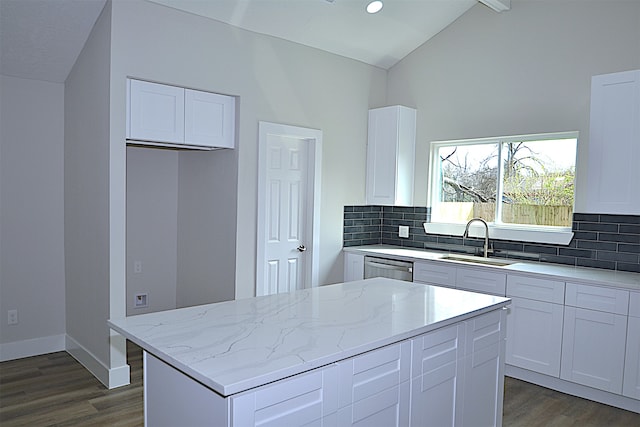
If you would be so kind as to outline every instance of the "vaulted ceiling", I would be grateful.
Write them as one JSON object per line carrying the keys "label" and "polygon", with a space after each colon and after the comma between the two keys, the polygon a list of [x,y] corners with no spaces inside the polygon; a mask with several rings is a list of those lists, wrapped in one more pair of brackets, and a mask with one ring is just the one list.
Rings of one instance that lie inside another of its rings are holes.
{"label": "vaulted ceiling", "polygon": [[[381,68],[388,69],[416,48],[445,28],[476,4],[478,0],[386,0],[383,9],[376,14],[366,14],[365,7],[370,0],[149,0],[158,4],[220,21],[258,33],[270,35],[361,61]],[[64,82],[107,0],[0,0],[0,74],[24,78],[56,82]],[[479,0],[497,10],[508,8],[509,0]]]}

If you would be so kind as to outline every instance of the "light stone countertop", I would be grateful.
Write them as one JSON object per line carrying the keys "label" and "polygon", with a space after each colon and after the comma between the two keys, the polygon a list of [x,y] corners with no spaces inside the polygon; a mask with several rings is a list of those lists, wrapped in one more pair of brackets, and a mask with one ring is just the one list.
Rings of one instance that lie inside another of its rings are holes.
{"label": "light stone countertop", "polygon": [[369,246],[358,246],[342,248],[346,252],[359,253],[364,255],[379,256],[396,259],[414,261],[433,260],[454,265],[488,269],[495,271],[504,271],[508,273],[521,273],[528,274],[566,281],[575,281],[580,283],[621,288],[631,290],[640,291],[640,273],[626,272],[583,267],[576,267],[550,263],[521,261],[513,259],[493,258],[497,260],[511,262],[506,266],[494,266],[441,259],[449,253],[417,249],[380,245],[371,245]]}
{"label": "light stone countertop", "polygon": [[157,357],[222,395],[227,396],[329,364],[503,307],[509,303],[510,299],[458,290],[379,278],[325,286],[283,294],[243,299],[109,320],[109,326]]}

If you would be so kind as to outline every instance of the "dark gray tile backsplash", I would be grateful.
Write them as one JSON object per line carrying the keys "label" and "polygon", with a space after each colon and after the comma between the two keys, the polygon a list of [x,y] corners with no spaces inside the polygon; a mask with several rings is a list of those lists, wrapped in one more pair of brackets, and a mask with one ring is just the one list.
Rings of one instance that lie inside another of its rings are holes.
{"label": "dark gray tile backsplash", "polygon": [[[640,215],[579,214],[575,212],[573,220],[574,239],[566,246],[552,245],[500,240],[492,241],[496,257],[500,257],[598,268],[621,271],[640,272]],[[344,247],[354,246],[380,244],[463,253],[474,253],[482,247],[482,239],[467,238],[463,240],[460,236],[440,235],[428,235],[424,232],[423,223],[430,221],[430,209],[425,207],[357,206],[345,206],[344,211],[343,242]],[[409,238],[398,238],[398,225],[409,226]]]}

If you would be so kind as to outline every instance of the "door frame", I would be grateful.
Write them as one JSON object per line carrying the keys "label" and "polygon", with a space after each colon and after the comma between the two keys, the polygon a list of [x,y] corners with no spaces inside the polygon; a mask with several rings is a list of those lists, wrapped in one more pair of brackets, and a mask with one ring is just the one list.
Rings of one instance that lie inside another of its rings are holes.
{"label": "door frame", "polygon": [[256,296],[265,295],[267,290],[264,281],[264,261],[266,250],[266,242],[265,238],[266,228],[266,175],[267,171],[266,164],[267,158],[266,147],[268,135],[272,135],[302,139],[310,143],[307,167],[307,174],[308,190],[306,202],[305,235],[308,236],[306,245],[311,254],[310,260],[306,264],[304,275],[305,284],[309,287],[318,287],[319,269],[320,203],[321,199],[322,132],[321,130],[268,122],[259,121],[258,138],[258,167],[257,230],[256,243],[257,247],[256,270]]}

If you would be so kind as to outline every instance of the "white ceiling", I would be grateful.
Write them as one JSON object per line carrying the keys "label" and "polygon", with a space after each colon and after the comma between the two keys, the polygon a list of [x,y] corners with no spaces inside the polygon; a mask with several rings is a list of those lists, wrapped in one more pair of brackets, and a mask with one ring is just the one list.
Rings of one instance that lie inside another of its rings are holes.
{"label": "white ceiling", "polygon": [[[204,16],[252,31],[277,37],[320,49],[387,69],[443,29],[476,4],[478,0],[385,0],[384,10],[371,16],[364,11],[368,0],[148,0],[167,6]],[[24,78],[56,82],[64,82],[83,46],[106,0],[0,0],[0,74]]]}

